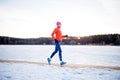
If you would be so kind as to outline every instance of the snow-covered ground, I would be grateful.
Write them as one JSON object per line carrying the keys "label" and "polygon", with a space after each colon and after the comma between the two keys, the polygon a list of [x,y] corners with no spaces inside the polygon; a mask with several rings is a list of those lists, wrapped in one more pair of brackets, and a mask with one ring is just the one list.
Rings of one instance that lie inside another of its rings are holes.
{"label": "snow-covered ground", "polygon": [[[51,65],[46,65],[42,64],[40,65],[36,64],[20,63],[14,63],[0,62],[0,80],[120,80],[120,70],[107,69],[89,68],[77,68],[63,67]],[[76,65],[74,64],[91,65],[110,66],[119,66],[120,68],[120,47],[118,46],[62,46],[63,52],[63,58],[66,62],[67,60],[67,64],[71,64]],[[11,45],[1,45],[0,48],[0,59],[3,60],[14,60],[25,61],[40,62],[47,63],[46,60],[46,58],[50,56],[50,55],[54,49],[54,46],[44,46],[36,45],[17,45],[19,46]],[[53,58],[52,63],[52,64],[57,63],[59,64],[58,54]]]}
{"label": "snow-covered ground", "polygon": [[42,65],[26,64],[20,64],[14,63],[16,64],[8,63],[0,63],[0,80],[120,80],[120,71],[108,69],[98,69],[86,68],[82,68],[78,69],[72,68],[61,67],[49,65]]}

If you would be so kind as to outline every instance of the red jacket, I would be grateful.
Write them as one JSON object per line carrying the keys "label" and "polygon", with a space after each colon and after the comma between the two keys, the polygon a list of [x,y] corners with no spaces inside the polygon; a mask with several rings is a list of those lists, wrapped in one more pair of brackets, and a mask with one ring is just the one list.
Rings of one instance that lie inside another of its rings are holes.
{"label": "red jacket", "polygon": [[55,28],[51,35],[52,37],[52,39],[56,39],[58,41],[63,41],[61,40],[65,37],[62,35],[61,29],[60,31],[60,27],[56,27],[58,28]]}

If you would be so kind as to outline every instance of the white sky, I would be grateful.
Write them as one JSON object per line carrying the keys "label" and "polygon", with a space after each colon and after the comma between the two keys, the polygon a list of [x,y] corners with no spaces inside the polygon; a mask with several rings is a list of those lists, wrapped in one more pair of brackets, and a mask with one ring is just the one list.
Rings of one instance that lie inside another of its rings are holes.
{"label": "white sky", "polygon": [[25,38],[46,37],[50,37],[51,35],[51,33],[56,26],[56,21],[61,21],[63,34],[67,34],[70,36],[85,36],[99,34],[119,33],[120,35],[120,0],[0,0],[0,36],[5,36],[18,37]]}

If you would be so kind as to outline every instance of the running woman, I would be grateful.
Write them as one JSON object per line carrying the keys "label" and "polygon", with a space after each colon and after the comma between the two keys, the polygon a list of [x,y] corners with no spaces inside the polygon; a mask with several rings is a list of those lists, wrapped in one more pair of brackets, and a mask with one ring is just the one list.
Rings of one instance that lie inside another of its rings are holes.
{"label": "running woman", "polygon": [[51,60],[56,53],[59,52],[59,55],[60,65],[63,65],[67,63],[62,60],[62,55],[61,42],[63,38],[68,37],[68,35],[62,35],[61,26],[61,22],[57,21],[59,22],[56,22],[57,27],[54,29],[51,35],[53,40],[55,41],[55,50],[54,51],[49,58],[47,58],[48,63],[51,64]]}

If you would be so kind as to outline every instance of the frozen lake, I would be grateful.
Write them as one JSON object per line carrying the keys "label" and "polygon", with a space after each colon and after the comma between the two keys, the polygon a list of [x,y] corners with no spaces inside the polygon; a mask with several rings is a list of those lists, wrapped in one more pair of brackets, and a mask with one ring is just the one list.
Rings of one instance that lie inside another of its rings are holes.
{"label": "frozen lake", "polygon": [[[63,67],[52,65],[48,65],[23,63],[18,63],[4,62],[0,62],[0,80],[120,80],[120,70],[116,70],[108,68],[101,68],[103,69],[95,68],[89,68],[91,67],[85,68],[77,68]],[[63,55],[63,61],[64,59],[67,63],[67,65],[71,64],[76,65],[74,64],[91,65],[112,66],[120,66],[120,47],[118,46],[72,46],[64,45],[63,47],[62,45]],[[48,58],[53,51],[54,50],[54,46],[50,45],[27,45],[0,45],[0,60],[8,60],[8,61],[12,60],[21,61],[38,62],[47,63],[46,59]],[[58,53],[52,60],[52,64],[57,63],[59,63]]]}
{"label": "frozen lake", "polygon": [[[81,64],[92,65],[96,65],[113,66],[120,66],[120,47],[118,46],[77,46],[65,45],[60,46],[62,47],[63,55],[63,60],[67,62],[69,65],[69,63],[76,64]],[[46,58],[50,56],[50,55],[53,51],[54,49],[54,45],[0,45],[0,59],[9,60],[23,60],[28,61],[45,62],[46,64]],[[59,63],[59,61],[58,54],[56,54],[53,59],[52,62],[55,63]]]}

